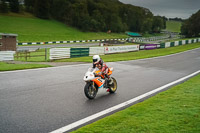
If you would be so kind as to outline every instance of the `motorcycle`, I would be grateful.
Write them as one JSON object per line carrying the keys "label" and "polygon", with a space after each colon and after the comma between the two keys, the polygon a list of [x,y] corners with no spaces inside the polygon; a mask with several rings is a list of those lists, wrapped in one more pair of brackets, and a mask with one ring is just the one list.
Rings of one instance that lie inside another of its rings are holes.
{"label": "motorcycle", "polygon": [[[89,99],[93,99],[95,98],[97,93],[100,88],[108,90],[106,91],[110,93],[115,93],[115,92],[117,89],[117,82],[115,78],[114,77],[110,77],[108,81],[106,81],[103,75],[102,75],[100,70],[97,70],[97,68],[89,68],[87,72],[86,72],[84,77],[83,79],[86,83],[85,88],[84,86],[84,90],[85,96]],[[108,75],[110,76],[112,74],[113,70],[113,68],[109,68],[109,70]]]}

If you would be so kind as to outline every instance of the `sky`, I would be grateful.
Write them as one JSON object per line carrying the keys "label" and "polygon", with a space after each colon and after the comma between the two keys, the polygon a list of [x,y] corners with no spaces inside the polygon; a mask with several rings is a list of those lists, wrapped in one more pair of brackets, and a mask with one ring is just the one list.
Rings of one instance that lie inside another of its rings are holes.
{"label": "sky", "polygon": [[161,15],[159,16],[164,16],[168,18],[174,18],[176,17],[184,19],[188,19],[191,15],[195,13],[199,10],[200,10],[200,0],[118,0],[121,2],[127,4],[131,4],[137,6],[148,8],[154,15],[154,16]]}

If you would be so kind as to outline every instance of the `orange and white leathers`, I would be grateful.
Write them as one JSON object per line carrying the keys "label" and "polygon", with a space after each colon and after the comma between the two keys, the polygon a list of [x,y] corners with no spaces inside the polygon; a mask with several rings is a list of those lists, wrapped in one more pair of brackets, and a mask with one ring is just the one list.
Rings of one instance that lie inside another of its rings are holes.
{"label": "orange and white leathers", "polygon": [[[105,82],[104,76],[101,72],[101,70],[97,70],[97,68],[89,68],[85,75],[83,79],[86,83],[87,82],[93,81],[98,87],[98,88],[102,88]],[[109,68],[108,76],[109,75],[111,75],[113,70],[113,68]],[[94,75],[99,75],[97,77]]]}

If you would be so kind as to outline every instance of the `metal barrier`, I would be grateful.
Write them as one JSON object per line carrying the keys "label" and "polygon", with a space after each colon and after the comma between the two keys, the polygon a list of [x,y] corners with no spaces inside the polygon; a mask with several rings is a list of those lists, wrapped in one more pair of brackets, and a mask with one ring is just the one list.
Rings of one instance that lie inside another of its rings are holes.
{"label": "metal barrier", "polygon": [[7,61],[14,60],[14,57],[15,51],[0,51],[0,61]]}

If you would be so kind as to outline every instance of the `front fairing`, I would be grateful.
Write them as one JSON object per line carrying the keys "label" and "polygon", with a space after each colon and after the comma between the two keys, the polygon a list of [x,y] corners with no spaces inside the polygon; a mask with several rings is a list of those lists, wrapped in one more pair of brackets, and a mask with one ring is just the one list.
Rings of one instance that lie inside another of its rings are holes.
{"label": "front fairing", "polygon": [[89,68],[87,72],[86,71],[84,78],[82,79],[86,82],[91,82],[91,81],[95,83],[98,87],[99,88],[103,87],[103,85],[105,82],[104,78],[103,80],[102,77],[95,77],[95,75],[102,75],[101,69],[100,71],[98,68]]}

